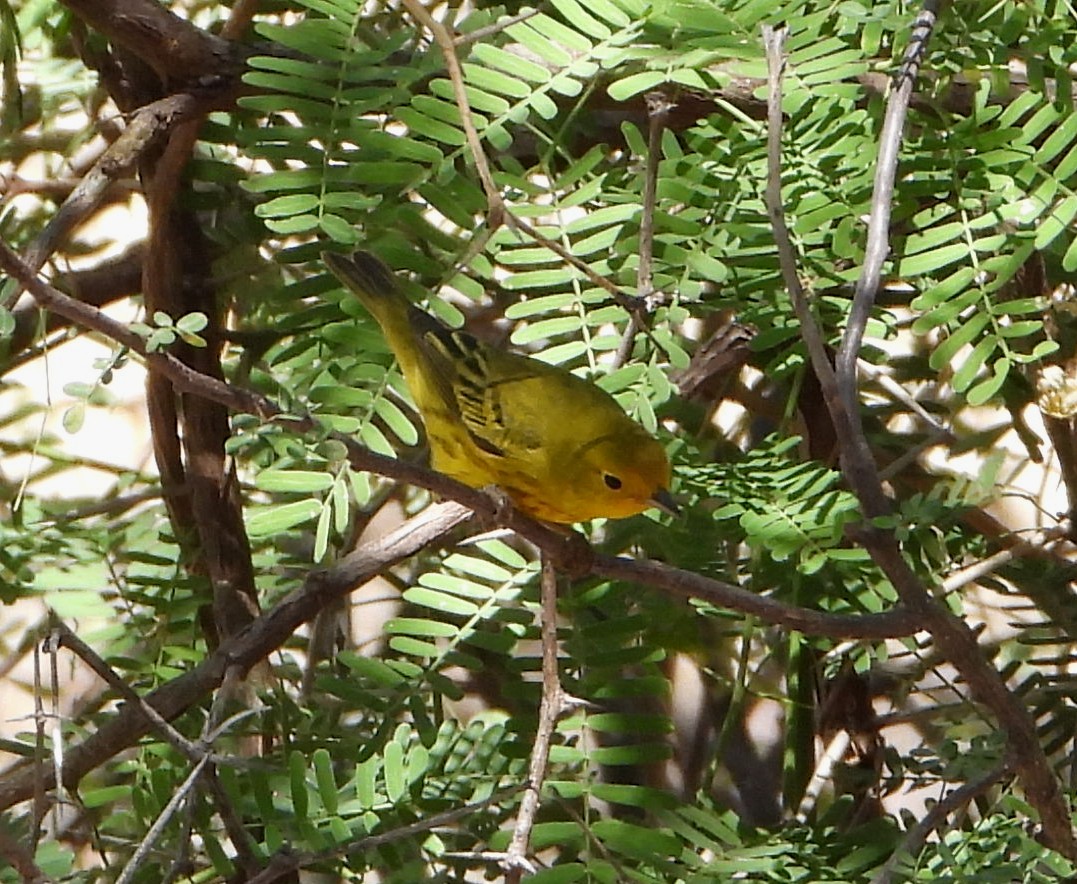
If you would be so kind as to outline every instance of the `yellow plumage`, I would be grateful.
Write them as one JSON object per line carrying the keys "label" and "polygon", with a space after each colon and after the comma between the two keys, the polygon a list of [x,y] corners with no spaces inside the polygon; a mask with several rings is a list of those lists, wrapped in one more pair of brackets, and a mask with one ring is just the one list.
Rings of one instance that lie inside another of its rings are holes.
{"label": "yellow plumage", "polygon": [[465,333],[452,331],[408,302],[396,286],[394,276],[379,259],[361,250],[349,258],[328,252],[322,255],[327,266],[362,302],[382,328],[426,426],[433,468],[475,488],[495,484],[505,490],[518,508],[534,517],[557,523],[570,523],[594,518],[630,516],[652,506],[676,509],[668,490],[672,468],[661,444],[625,414],[610,394],[561,368],[485,345]]}

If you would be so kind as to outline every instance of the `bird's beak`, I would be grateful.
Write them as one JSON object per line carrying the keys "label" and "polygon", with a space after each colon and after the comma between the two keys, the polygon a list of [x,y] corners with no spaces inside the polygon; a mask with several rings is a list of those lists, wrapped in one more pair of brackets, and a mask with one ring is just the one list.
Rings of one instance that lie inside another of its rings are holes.
{"label": "bird's beak", "polygon": [[668,514],[676,516],[680,514],[680,509],[673,497],[667,489],[661,488],[653,494],[648,502],[652,504]]}

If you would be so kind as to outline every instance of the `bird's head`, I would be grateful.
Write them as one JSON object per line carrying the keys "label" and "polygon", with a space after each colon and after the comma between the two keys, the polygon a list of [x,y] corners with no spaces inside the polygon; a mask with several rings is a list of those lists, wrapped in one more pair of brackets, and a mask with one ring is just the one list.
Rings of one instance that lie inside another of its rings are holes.
{"label": "bird's head", "polygon": [[651,507],[657,507],[674,514],[678,508],[669,492],[671,465],[662,444],[634,424],[632,431],[602,437],[582,447],[568,468],[576,475],[573,485],[578,492],[578,507],[591,510],[588,516],[579,516],[578,520],[599,517],[619,518],[633,515]]}

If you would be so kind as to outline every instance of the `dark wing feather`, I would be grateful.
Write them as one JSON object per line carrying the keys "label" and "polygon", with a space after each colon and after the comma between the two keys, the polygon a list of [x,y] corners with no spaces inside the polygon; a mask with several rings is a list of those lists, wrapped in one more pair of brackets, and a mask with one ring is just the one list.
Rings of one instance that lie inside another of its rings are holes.
{"label": "dark wing feather", "polygon": [[491,456],[511,459],[515,452],[531,450],[541,446],[542,442],[529,422],[514,420],[506,413],[505,402],[512,399],[510,391],[514,385],[533,380],[542,375],[545,366],[525,357],[500,352],[487,347],[466,333],[448,330],[438,324],[438,329],[429,331],[424,337],[432,356],[431,364],[435,374],[444,379],[450,388],[453,410],[477,448]]}

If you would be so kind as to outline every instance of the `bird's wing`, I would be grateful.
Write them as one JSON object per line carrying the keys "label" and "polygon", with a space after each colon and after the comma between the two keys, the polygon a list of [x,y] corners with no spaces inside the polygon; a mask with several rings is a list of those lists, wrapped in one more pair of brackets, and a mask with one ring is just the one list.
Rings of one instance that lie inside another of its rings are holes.
{"label": "bird's wing", "polygon": [[449,331],[440,326],[436,333],[431,331],[424,337],[430,352],[432,370],[451,391],[450,397],[454,413],[474,444],[487,455],[498,458],[527,461],[538,455],[548,442],[544,435],[543,399],[548,397],[544,382],[552,370],[535,360],[486,347],[466,333]]}

